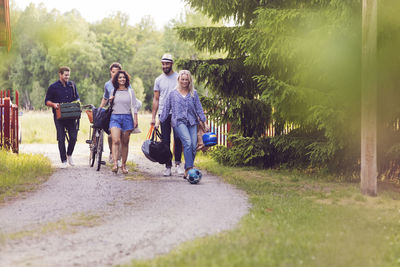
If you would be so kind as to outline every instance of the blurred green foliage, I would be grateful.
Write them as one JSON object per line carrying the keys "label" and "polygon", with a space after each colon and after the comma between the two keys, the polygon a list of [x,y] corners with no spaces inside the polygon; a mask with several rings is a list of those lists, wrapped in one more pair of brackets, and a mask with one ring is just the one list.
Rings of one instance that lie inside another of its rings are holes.
{"label": "blurred green foliage", "polygon": [[104,90],[104,83],[110,79],[109,67],[112,62],[120,62],[124,68],[133,77],[133,87],[138,98],[143,101],[144,107],[150,109],[153,93],[153,84],[156,77],[162,73],[160,59],[163,53],[170,53],[176,58],[193,58],[200,54],[207,57],[207,53],[200,53],[189,43],[179,40],[173,28],[178,24],[199,24],[212,23],[203,15],[187,10],[177,19],[172,21],[161,30],[156,29],[153,19],[148,16],[143,17],[139,23],[135,25],[128,24],[129,17],[125,14],[118,12],[95,23],[88,23],[77,10],[72,10],[63,14],[56,10],[47,10],[43,4],[36,5],[31,4],[23,10],[18,9],[12,2],[10,11],[13,46],[9,53],[4,49],[0,49],[0,88],[20,91],[20,103],[24,109],[44,109],[44,99],[48,86],[59,79],[57,73],[59,66],[69,66],[71,70],[71,80],[75,81],[78,90],[83,103],[99,104]]}
{"label": "blurred green foliage", "polygon": [[[196,48],[212,52],[226,52],[227,57],[211,60],[184,61],[182,65],[189,68],[200,78],[205,80],[211,95],[207,103],[208,107],[223,105],[223,112],[215,115],[226,121],[230,121],[240,136],[256,138],[253,142],[259,148],[264,147],[258,144],[265,132],[265,125],[259,122],[260,117],[267,121],[269,117],[260,115],[272,108],[271,121],[274,125],[277,136],[267,141],[263,154],[256,152],[261,158],[269,154],[271,144],[276,153],[281,153],[287,158],[283,162],[290,161],[301,167],[326,167],[333,171],[358,173],[360,152],[361,52],[362,6],[359,0],[340,1],[336,0],[240,1],[228,2],[221,0],[202,1],[198,0],[185,0],[190,6],[205,13],[215,20],[224,19],[234,21],[235,27],[203,27],[199,28],[187,27],[179,28],[178,32],[183,39],[193,42]],[[399,82],[398,75],[400,64],[398,49],[400,42],[400,23],[399,19],[400,3],[394,0],[379,1],[378,27],[379,127],[380,173],[383,175],[394,161],[393,154],[396,149],[392,146],[400,143],[400,131],[399,127],[400,109],[397,103],[400,98]],[[243,163],[259,162],[252,157],[245,157],[244,148],[231,148],[243,158]],[[254,102],[263,102],[265,106],[252,104],[252,112],[245,112],[248,108],[247,101],[238,101],[244,97]],[[296,125],[298,130],[289,135],[283,132],[285,125]],[[252,143],[245,139],[238,138],[235,142]],[[243,120],[250,122],[243,126]],[[233,61],[236,68],[231,68]],[[256,129],[261,126],[264,130]]]}

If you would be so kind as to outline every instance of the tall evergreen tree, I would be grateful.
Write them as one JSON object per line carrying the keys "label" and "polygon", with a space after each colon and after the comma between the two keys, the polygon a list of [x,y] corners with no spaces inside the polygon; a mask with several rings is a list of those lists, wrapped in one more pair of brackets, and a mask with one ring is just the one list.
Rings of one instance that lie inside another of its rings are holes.
{"label": "tall evergreen tree", "polygon": [[[178,32],[183,39],[193,41],[197,48],[210,51],[225,51],[228,56],[223,59],[208,61],[183,61],[183,66],[192,69],[197,76],[208,82],[208,86],[214,95],[207,102],[208,107],[224,102],[225,106],[217,106],[219,110],[224,110],[224,118],[229,118],[234,123],[240,122],[238,109],[246,109],[245,105],[236,105],[237,109],[231,109],[232,103],[241,103],[236,100],[243,97],[264,103],[268,112],[270,106],[274,110],[272,115],[278,135],[287,124],[296,125],[297,129],[288,135],[272,138],[271,142],[278,151],[301,157],[306,164],[325,166],[335,169],[358,171],[360,129],[361,2],[357,0],[344,1],[330,0],[309,1],[305,0],[271,1],[264,0],[234,1],[211,0],[185,0],[190,6],[205,13],[216,21],[222,19],[234,21],[237,26],[227,27],[178,28]],[[398,125],[399,112],[393,103],[397,81],[392,74],[398,72],[399,60],[393,60],[393,55],[398,55],[393,48],[399,44],[397,36],[399,31],[398,20],[395,14],[400,5],[392,0],[385,0],[380,4],[379,39],[381,86],[386,89],[380,91],[380,100],[388,105],[380,105],[381,123],[385,124]],[[247,121],[257,121],[261,112],[247,113]],[[390,153],[399,154],[398,146],[391,146]],[[252,104],[253,111],[263,106]],[[383,149],[382,154],[388,155],[387,149]],[[232,68],[232,62],[236,62],[236,68]],[[396,131],[391,133],[398,135],[399,125]],[[245,76],[254,83],[246,82]],[[246,132],[242,126],[242,133]]]}
{"label": "tall evergreen tree", "polygon": [[[182,60],[177,63],[182,68],[188,69],[194,73],[198,81],[203,81],[211,94],[207,97],[203,97],[203,102],[211,117],[222,122],[230,122],[234,131],[239,133],[244,136],[255,137],[263,135],[270,120],[271,108],[267,102],[259,97],[261,93],[253,77],[254,75],[261,74],[262,69],[257,66],[250,66],[243,64],[246,57],[246,52],[240,45],[239,39],[243,32],[248,26],[234,27],[214,26],[210,27],[177,27],[178,33],[182,39],[193,41],[196,48],[211,53],[226,53],[227,58],[212,59]],[[234,16],[237,22],[243,22],[248,23],[247,13],[250,17],[251,12],[248,10],[254,9],[252,1],[240,1],[238,9],[233,8],[237,3],[229,3],[222,1],[186,1],[191,5],[201,11],[209,15],[216,22],[222,19]]]}
{"label": "tall evergreen tree", "polygon": [[[261,136],[265,131],[265,127],[269,122],[271,107],[277,135],[283,133],[284,126],[293,123],[307,135],[315,133],[307,144],[303,157],[316,163],[331,160],[335,153],[348,147],[350,138],[342,138],[343,132],[352,137],[357,135],[358,127],[353,124],[359,117],[359,105],[357,101],[359,94],[359,33],[359,1],[348,1],[344,3],[333,0],[307,1],[236,1],[232,3],[220,0],[201,1],[197,0],[186,0],[189,5],[211,16],[214,20],[225,19],[234,21],[237,27],[179,28],[178,32],[183,39],[193,41],[197,48],[211,51],[226,51],[227,58],[211,61],[186,61],[181,65],[194,71],[196,76],[207,81],[207,85],[213,93],[208,106],[218,106],[223,112],[225,121],[229,119],[244,136]],[[223,107],[215,104],[224,103]]]}

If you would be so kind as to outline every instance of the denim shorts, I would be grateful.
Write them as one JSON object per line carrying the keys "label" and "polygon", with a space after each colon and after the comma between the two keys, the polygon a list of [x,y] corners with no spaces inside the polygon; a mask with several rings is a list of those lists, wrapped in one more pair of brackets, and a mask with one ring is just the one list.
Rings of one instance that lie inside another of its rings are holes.
{"label": "denim shorts", "polygon": [[109,124],[110,129],[114,127],[120,128],[123,131],[133,130],[134,128],[132,116],[131,114],[112,114],[110,120],[110,126]]}

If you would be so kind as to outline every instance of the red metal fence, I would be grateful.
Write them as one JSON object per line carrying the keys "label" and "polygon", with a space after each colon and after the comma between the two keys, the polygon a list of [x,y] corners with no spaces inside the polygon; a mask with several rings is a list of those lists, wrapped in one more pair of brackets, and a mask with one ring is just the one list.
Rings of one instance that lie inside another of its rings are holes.
{"label": "red metal fence", "polygon": [[11,149],[14,153],[18,153],[19,149],[19,135],[18,137],[19,131],[18,111],[19,107],[19,94],[17,90],[15,93],[15,103],[12,103],[11,98],[10,90],[0,90],[0,149],[10,150]]}

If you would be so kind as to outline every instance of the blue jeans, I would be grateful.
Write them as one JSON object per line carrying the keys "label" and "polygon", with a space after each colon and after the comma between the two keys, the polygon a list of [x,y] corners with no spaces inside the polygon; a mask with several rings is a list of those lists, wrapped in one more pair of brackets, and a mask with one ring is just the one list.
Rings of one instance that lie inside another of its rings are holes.
{"label": "blue jeans", "polygon": [[175,131],[178,135],[182,143],[184,148],[183,150],[185,161],[185,170],[194,166],[194,162],[196,154],[197,140],[197,125],[190,126],[183,123],[181,123],[174,127],[174,133]]}

